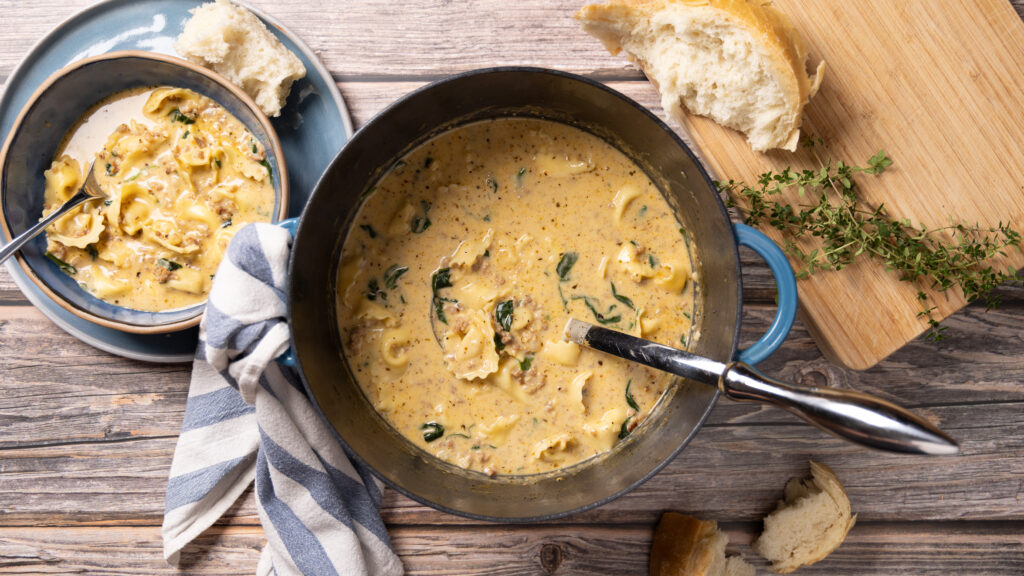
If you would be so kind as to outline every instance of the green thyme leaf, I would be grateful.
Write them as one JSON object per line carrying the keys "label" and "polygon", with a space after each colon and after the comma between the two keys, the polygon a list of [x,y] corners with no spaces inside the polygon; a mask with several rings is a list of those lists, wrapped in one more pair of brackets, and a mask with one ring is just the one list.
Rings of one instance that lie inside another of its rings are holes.
{"label": "green thyme leaf", "polygon": [[[967,300],[983,299],[988,307],[998,305],[998,297],[992,293],[1001,284],[1020,285],[1022,280],[1009,270],[996,270],[988,260],[1005,252],[1007,248],[1021,248],[1021,235],[1009,223],[986,227],[955,222],[951,216],[949,225],[933,228],[913,224],[910,220],[893,218],[883,205],[873,206],[858,198],[856,174],[879,175],[893,163],[882,149],[868,160],[866,167],[852,166],[841,161],[824,163],[819,169],[798,171],[787,168],[780,171],[762,173],[754,186],[738,181],[716,182],[718,189],[729,194],[729,205],[744,208],[747,224],[773,227],[782,233],[784,250],[799,264],[796,271],[799,279],[821,272],[841,269],[864,257],[881,261],[902,280],[916,285],[922,308],[920,316],[928,321],[930,339],[942,339],[942,329],[934,319],[935,306],[928,307],[924,288],[942,292],[951,289],[959,289]],[[798,204],[781,203],[772,198],[789,189],[795,189],[805,200]],[[808,247],[805,239],[811,239],[816,247]]]}

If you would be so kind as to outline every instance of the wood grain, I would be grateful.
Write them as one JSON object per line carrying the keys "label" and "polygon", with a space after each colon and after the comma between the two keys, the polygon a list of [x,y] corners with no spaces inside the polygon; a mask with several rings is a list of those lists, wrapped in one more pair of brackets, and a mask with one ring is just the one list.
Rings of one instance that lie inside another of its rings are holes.
{"label": "wood grain", "polygon": [[[401,81],[412,76],[435,78],[470,69],[500,65],[535,65],[610,78],[643,79],[640,73],[622,59],[611,58],[597,41],[583,33],[572,16],[585,0],[523,0],[515,2],[496,0],[447,0],[443,2],[412,1],[396,4],[388,0],[365,0],[332,4],[309,2],[276,3],[269,0],[250,0],[251,4],[273,15],[310,45],[337,79],[351,80],[366,78]],[[0,0],[0,13],[12,16],[0,24],[0,80],[5,79],[30,48],[59,22],[93,3],[88,0],[40,0],[29,3],[18,0]],[[1021,11],[1024,0],[1013,0],[1014,6]]]}
{"label": "wood grain", "polygon": [[[484,573],[513,576],[525,574],[571,575],[646,575],[648,553],[654,525],[628,525],[613,527],[580,527],[568,533],[562,526],[496,526],[485,535],[475,528],[412,525],[393,528],[390,537],[409,574],[436,575],[472,575]],[[262,530],[257,526],[215,527],[184,549],[179,569],[168,565],[162,560],[158,527],[111,527],[104,530],[40,528],[0,529],[0,574],[178,574],[182,572],[215,575],[253,573],[264,541]],[[799,572],[806,575],[867,574],[905,574],[945,576],[958,570],[974,574],[1018,576],[1024,568],[1024,548],[1018,523],[986,523],[878,525],[858,522],[842,547],[825,560]],[[720,526],[729,538],[728,553],[740,554],[764,572],[768,565],[751,551],[749,544],[760,531],[759,523],[725,523]],[[937,568],[935,558],[943,559]]]}
{"label": "wood grain", "polygon": [[[804,126],[807,136],[824,139],[828,150],[802,148],[795,154],[780,151],[764,154],[752,152],[742,136],[702,118],[685,118],[688,129],[714,171],[726,177],[753,182],[766,170],[817,168],[825,157],[861,163],[883,147],[895,158],[895,166],[879,178],[858,178],[860,196],[869,206],[885,205],[892,216],[930,229],[948,226],[951,218],[986,228],[1024,220],[1024,121],[1019,112],[1024,86],[1024,24],[1005,0],[949,1],[939,10],[924,2],[896,3],[881,0],[851,3],[781,0],[777,3],[809,40],[812,62],[824,59],[829,67],[821,90],[805,109]],[[921,334],[928,326],[916,293],[929,292],[937,320],[950,315],[966,303],[957,290],[940,293],[930,289],[930,281],[910,285],[876,261],[863,259],[837,273],[815,275],[800,285],[802,316],[828,359],[858,369],[866,369]],[[1011,250],[996,263],[1021,268],[1024,263],[1024,250]],[[784,203],[799,204],[803,201],[795,189],[782,195]],[[766,226],[763,230],[779,242],[782,236]],[[857,41],[836,42],[839,37]]]}
{"label": "wood grain", "polygon": [[[805,473],[807,458],[821,459],[839,470],[864,520],[999,519],[1023,520],[1024,437],[1011,433],[1024,425],[1024,390],[1016,383],[1024,379],[1024,365],[1018,356],[1024,336],[1020,326],[1024,301],[1010,298],[1002,309],[988,312],[974,305],[952,319],[952,340],[939,349],[927,342],[917,342],[870,372],[855,372],[830,365],[819,357],[808,334],[799,324],[782,349],[763,368],[770,373],[806,384],[847,387],[873,392],[916,409],[963,442],[964,455],[956,458],[924,459],[881,454],[854,447],[826,435],[779,410],[721,401],[705,428],[677,460],[636,491],[606,506],[565,520],[574,524],[653,521],[664,507],[700,510],[719,520],[754,520],[770,508],[788,477]],[[0,349],[17,351],[0,357],[0,510],[4,510],[0,525],[153,524],[161,517],[166,476],[183,413],[188,370],[186,366],[153,366],[106,355],[46,326],[33,308],[9,308],[0,328]],[[465,520],[441,514],[388,490],[383,514],[391,524],[459,524]],[[747,306],[743,341],[752,341],[771,321],[771,307]],[[231,515],[246,523],[256,521],[249,495]],[[976,358],[969,381],[955,368],[963,365]],[[985,490],[977,490],[977,477],[986,477]],[[13,338],[23,339],[21,347],[14,346]]]}

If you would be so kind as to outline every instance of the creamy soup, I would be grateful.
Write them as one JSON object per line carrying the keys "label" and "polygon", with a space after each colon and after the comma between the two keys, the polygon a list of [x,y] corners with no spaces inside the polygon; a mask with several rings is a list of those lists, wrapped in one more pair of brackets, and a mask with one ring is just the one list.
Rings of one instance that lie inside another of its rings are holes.
{"label": "creamy soup", "polygon": [[345,355],[359,385],[379,413],[404,436],[431,454],[456,465],[488,474],[535,474],[561,468],[610,450],[644,421],[672,380],[670,375],[577,346],[563,338],[563,329],[570,316],[678,347],[685,347],[693,336],[695,280],[683,229],[651,179],[621,152],[587,132],[549,121],[510,118],[473,123],[439,135],[400,159],[370,190],[345,241],[338,273],[338,319]]}
{"label": "creamy soup", "polygon": [[44,214],[53,211],[79,190],[94,159],[99,183],[108,198],[87,202],[47,228],[47,256],[91,294],[109,303],[138,310],[159,311],[194,305],[203,301],[230,237],[247,222],[271,220],[274,201],[272,178],[264,149],[241,123],[213,100],[186,89],[163,87],[122,92],[99,104],[69,133],[46,174]]}

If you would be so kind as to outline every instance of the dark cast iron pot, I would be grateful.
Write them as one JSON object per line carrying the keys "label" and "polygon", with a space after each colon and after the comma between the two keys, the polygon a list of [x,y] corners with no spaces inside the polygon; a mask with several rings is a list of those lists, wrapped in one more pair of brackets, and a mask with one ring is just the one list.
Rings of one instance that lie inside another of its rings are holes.
{"label": "dark cast iron pot", "polygon": [[[536,117],[574,125],[613,144],[646,171],[676,211],[679,221],[689,232],[700,279],[698,324],[701,334],[691,351],[721,361],[739,358],[752,365],[771,354],[786,337],[796,312],[796,288],[791,269],[779,249],[760,233],[741,225],[733,226],[709,178],[685,144],[666,125],[642,106],[595,81],[552,70],[516,67],[487,69],[462,74],[431,84],[402,98],[363,127],[333,161],[316,187],[298,225],[291,254],[289,307],[294,359],[310,397],[352,455],[371,467],[387,484],[414,499],[442,510],[475,518],[506,521],[531,521],[555,518],[603,504],[641,484],[672,460],[691,440],[718,399],[717,389],[681,379],[671,387],[645,422],[607,454],[555,472],[536,475],[491,477],[440,461],[400,436],[374,409],[353,378],[344,358],[336,321],[335,286],[340,249],[365,191],[402,155],[438,133],[477,120],[513,116]],[[779,285],[779,311],[769,331],[752,347],[737,354],[742,295],[738,246],[749,245],[769,262]]]}

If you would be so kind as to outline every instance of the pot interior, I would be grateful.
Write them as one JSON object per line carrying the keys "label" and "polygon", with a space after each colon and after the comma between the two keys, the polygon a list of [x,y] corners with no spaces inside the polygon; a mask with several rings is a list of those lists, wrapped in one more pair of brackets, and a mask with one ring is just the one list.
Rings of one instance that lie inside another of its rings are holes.
{"label": "pot interior", "polygon": [[309,392],[352,455],[367,464],[392,487],[430,506],[466,516],[509,521],[546,520],[602,504],[643,482],[671,460],[691,439],[718,397],[715,388],[679,379],[667,392],[646,421],[608,453],[555,472],[526,476],[489,476],[461,469],[431,456],[400,436],[373,408],[353,378],[345,362],[336,322],[335,277],[342,245],[362,195],[396,159],[431,137],[461,124],[498,117],[519,116],[552,120],[581,128],[611,143],[646,171],[676,211],[678,219],[690,233],[691,250],[699,275],[696,353],[723,361],[733,358],[738,331],[741,292],[736,245],[726,211],[703,169],[675,134],[642,106],[599,84],[570,74],[538,69],[504,68],[467,73],[426,87],[401,99],[362,128],[333,162],[317,186],[301,220],[292,252],[290,306],[294,352]]}

